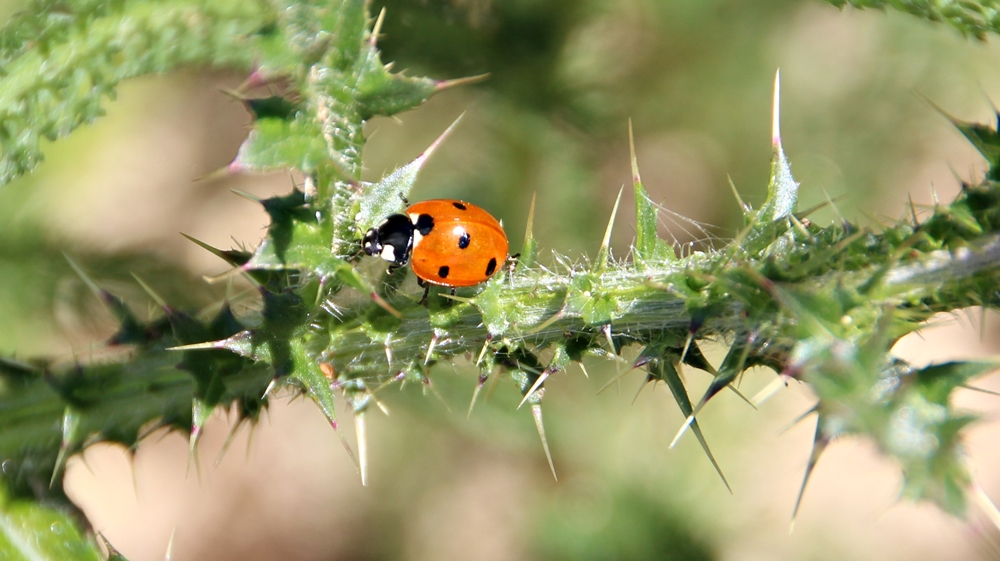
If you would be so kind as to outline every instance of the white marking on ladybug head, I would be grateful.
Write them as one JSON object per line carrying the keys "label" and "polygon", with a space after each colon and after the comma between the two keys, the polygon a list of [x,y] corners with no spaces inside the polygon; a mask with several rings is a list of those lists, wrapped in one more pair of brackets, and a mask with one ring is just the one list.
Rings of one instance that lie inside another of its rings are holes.
{"label": "white marking on ladybug head", "polygon": [[415,228],[412,235],[412,248],[416,248],[422,240],[424,236],[417,230]]}
{"label": "white marking on ladybug head", "polygon": [[395,262],[395,248],[391,245],[384,245],[379,256],[383,259],[390,262]]}

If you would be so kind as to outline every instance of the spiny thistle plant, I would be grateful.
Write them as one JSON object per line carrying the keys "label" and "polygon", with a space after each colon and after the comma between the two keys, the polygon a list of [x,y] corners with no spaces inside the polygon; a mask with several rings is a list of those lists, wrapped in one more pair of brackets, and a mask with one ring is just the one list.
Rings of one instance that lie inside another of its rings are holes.
{"label": "spiny thistle plant", "polygon": [[[424,304],[403,269],[389,272],[359,250],[362,234],[402,208],[418,172],[447,131],[421,156],[375,183],[361,182],[364,121],[414,108],[439,91],[476,79],[440,81],[394,73],[380,58],[377,42],[382,15],[372,21],[366,0],[304,3],[182,0],[172,2],[78,0],[68,4],[40,0],[12,18],[0,36],[0,180],[7,182],[35,167],[42,158],[42,141],[60,138],[97,117],[121,80],[193,64],[248,71],[244,92],[269,84],[286,93],[260,97],[238,94],[255,120],[227,174],[296,169],[305,181],[288,195],[258,200],[271,219],[265,240],[253,250],[213,248],[194,239],[251,282],[261,296],[256,312],[238,315],[225,303],[211,318],[176,308],[147,287],[163,315],[143,322],[126,304],[76,268],[120,326],[107,345],[122,351],[119,359],[67,364],[44,360],[0,360],[0,557],[7,559],[98,559],[100,550],[84,534],[63,491],[62,476],[67,459],[95,442],[116,442],[134,451],[144,435],[164,427],[188,433],[193,456],[206,420],[218,407],[232,407],[248,424],[256,421],[275,389],[290,388],[314,400],[357,463],[362,481],[367,480],[366,414],[378,405],[377,391],[388,384],[429,384],[432,365],[468,355],[480,371],[475,393],[492,377],[506,375],[518,386],[545,445],[542,406],[547,378],[590,355],[619,361],[626,346],[638,350],[630,368],[643,371],[647,383],[665,383],[686,418],[677,438],[690,430],[722,477],[697,418],[706,405],[752,367],[767,366],[783,381],[803,381],[815,392],[816,433],[806,479],[827,445],[844,434],[868,438],[903,470],[905,497],[933,502],[956,516],[965,512],[973,480],[963,454],[962,433],[976,417],[951,407],[952,393],[999,366],[996,361],[952,362],[917,369],[889,354],[894,342],[924,325],[936,313],[1000,305],[1000,133],[992,126],[953,121],[986,159],[990,169],[979,182],[964,184],[956,200],[879,230],[840,220],[826,227],[808,221],[809,211],[796,208],[797,188],[780,142],[776,86],[772,168],[767,199],[758,210],[744,204],[744,227],[735,239],[718,248],[684,253],[657,235],[658,209],[643,187],[633,148],[631,189],[638,232],[628,259],[614,259],[609,249],[612,217],[597,256],[583,263],[539,264],[529,216],[524,245],[510,265],[483,285],[456,291],[434,288]],[[860,7],[894,7],[952,24],[977,38],[997,30],[997,12],[989,3],[900,1],[850,3]],[[356,419],[357,452],[340,432],[334,395],[342,394]],[[684,365],[709,372],[714,378],[704,395],[690,396],[681,376]],[[717,367],[700,350],[705,341],[723,342],[729,349]]]}

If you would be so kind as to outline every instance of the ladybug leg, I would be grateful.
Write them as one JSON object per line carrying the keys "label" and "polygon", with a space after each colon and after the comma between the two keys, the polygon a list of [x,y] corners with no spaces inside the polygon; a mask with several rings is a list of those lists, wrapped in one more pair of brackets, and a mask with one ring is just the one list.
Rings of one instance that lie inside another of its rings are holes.
{"label": "ladybug leg", "polygon": [[418,285],[424,288],[424,291],[421,299],[419,303],[422,306],[427,307],[427,303],[430,289],[430,284],[418,278]]}
{"label": "ladybug leg", "polygon": [[520,257],[520,252],[513,255],[509,255],[507,259],[505,264],[507,271],[508,276],[513,274],[519,261]]}
{"label": "ladybug leg", "polygon": [[359,260],[365,253],[363,244],[363,240],[358,239],[360,240],[356,240],[356,250],[347,256],[347,261],[351,262]]}
{"label": "ladybug leg", "polygon": [[455,296],[457,293],[457,289],[456,287],[452,287],[450,290],[450,294],[451,296]]}

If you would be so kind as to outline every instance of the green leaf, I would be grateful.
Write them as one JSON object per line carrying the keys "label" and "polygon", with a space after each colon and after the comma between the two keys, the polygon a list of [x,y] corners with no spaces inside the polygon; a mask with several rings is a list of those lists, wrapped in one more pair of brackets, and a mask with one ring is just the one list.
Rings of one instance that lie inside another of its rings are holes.
{"label": "green leaf", "polygon": [[[1000,134],[994,127],[984,124],[962,121],[945,114],[953,124],[987,160],[990,166],[989,179],[995,180],[1000,179]],[[1000,112],[996,115],[1000,120]]]}
{"label": "green leaf", "polygon": [[706,439],[697,420],[694,416],[694,411],[677,367],[680,356],[673,352],[667,351],[662,357],[652,360],[649,366],[648,375],[651,379],[664,381],[670,390],[678,406],[683,414],[690,419],[690,426],[703,450],[725,485],[732,492],[731,488],[720,466],[717,462],[709,447]]}
{"label": "green leaf", "polygon": [[329,222],[321,223],[316,219],[316,212],[308,206],[305,195],[302,191],[296,190],[287,195],[269,198],[261,202],[271,219],[267,235],[255,252],[250,261],[246,264],[246,268],[254,270],[310,270],[322,276],[333,274],[343,261],[332,254],[330,247],[333,236]]}
{"label": "green leaf", "polygon": [[603,325],[611,323],[617,316],[620,308],[620,301],[617,295],[602,288],[600,275],[588,272],[578,274],[571,279],[566,301],[568,309],[581,315],[584,322],[588,325]]}
{"label": "green leaf", "polygon": [[867,8],[883,10],[888,7],[934,22],[942,22],[952,26],[964,35],[972,36],[980,40],[986,40],[987,33],[1000,34],[1000,19],[998,15],[996,3],[991,0],[942,0],[936,1],[916,0],[826,0],[838,8],[849,4],[856,8]]}
{"label": "green leaf", "polygon": [[772,160],[767,199],[758,213],[756,223],[761,226],[766,226],[789,215],[795,211],[799,184],[794,179],[791,173],[790,166],[783,150],[780,133],[780,74],[776,74],[775,80],[774,93],[772,139]]}
{"label": "green leaf", "polygon": [[629,122],[629,135],[636,217],[636,240],[634,248],[636,261],[640,267],[649,267],[661,265],[665,262],[676,261],[676,254],[671,246],[657,234],[659,224],[658,211],[643,186],[639,172],[635,151],[631,123]]}
{"label": "green leaf", "polygon": [[43,158],[41,142],[66,136],[79,126],[103,115],[102,101],[114,96],[116,86],[121,80],[146,74],[166,72],[184,64],[201,64],[227,68],[249,69],[255,60],[255,33],[273,13],[263,9],[264,3],[232,0],[204,3],[193,0],[179,0],[168,3],[142,1],[130,2],[84,2],[64,4],[57,10],[48,2],[31,3],[25,13],[11,20],[0,34],[0,175],[0,185],[34,168]]}
{"label": "green leaf", "polygon": [[362,73],[357,84],[357,102],[361,116],[366,120],[376,115],[390,116],[421,105],[440,89],[437,81],[421,77],[409,77],[398,74],[392,74],[387,71],[378,59],[377,52],[373,51],[369,64]]}
{"label": "green leaf", "polygon": [[536,197],[533,193],[526,224],[523,247],[517,258],[516,268],[517,272],[522,273],[531,268],[535,263],[538,251],[538,244],[533,235],[533,225],[535,210]]}
{"label": "green leaf", "polygon": [[377,183],[364,185],[355,220],[359,236],[369,229],[377,226],[388,216],[402,212],[406,205],[406,200],[417,178],[418,173],[434,152],[455,128],[461,119],[461,115],[421,154],[412,161],[398,168]]}
{"label": "green leaf", "polygon": [[995,360],[975,361],[957,361],[930,365],[916,372],[916,378],[920,393],[929,401],[942,405],[948,405],[953,389],[966,385],[972,379],[1000,369],[1000,359]]}
{"label": "green leaf", "polygon": [[310,174],[331,161],[320,127],[315,120],[308,118],[304,112],[300,111],[289,117],[269,116],[256,119],[247,138],[242,144],[234,161],[229,165],[229,170],[235,172],[264,172],[293,169]]}
{"label": "green leaf", "polygon": [[0,484],[0,557],[5,561],[100,561],[102,556],[95,544],[85,538],[76,526],[72,518],[65,513],[55,509],[43,507],[27,501],[9,499],[6,487]]}

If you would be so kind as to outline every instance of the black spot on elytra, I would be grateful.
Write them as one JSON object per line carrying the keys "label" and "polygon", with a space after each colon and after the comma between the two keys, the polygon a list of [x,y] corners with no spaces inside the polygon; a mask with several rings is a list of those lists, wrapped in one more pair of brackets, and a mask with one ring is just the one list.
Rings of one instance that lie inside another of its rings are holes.
{"label": "black spot on elytra", "polygon": [[444,279],[448,277],[450,270],[448,266],[443,266],[439,268],[438,275],[440,278]]}
{"label": "black spot on elytra", "polygon": [[458,244],[459,249],[466,249],[469,245],[471,240],[471,236],[468,232],[464,232],[459,239]]}
{"label": "black spot on elytra", "polygon": [[434,220],[432,216],[428,214],[420,214],[414,223],[414,227],[421,235],[426,236],[431,232],[434,226]]}
{"label": "black spot on elytra", "polygon": [[467,206],[460,202],[454,202],[452,203],[454,207],[460,210],[466,210]]}
{"label": "black spot on elytra", "polygon": [[485,272],[486,276],[491,276],[495,272],[497,265],[497,259],[492,257],[486,268]]}

